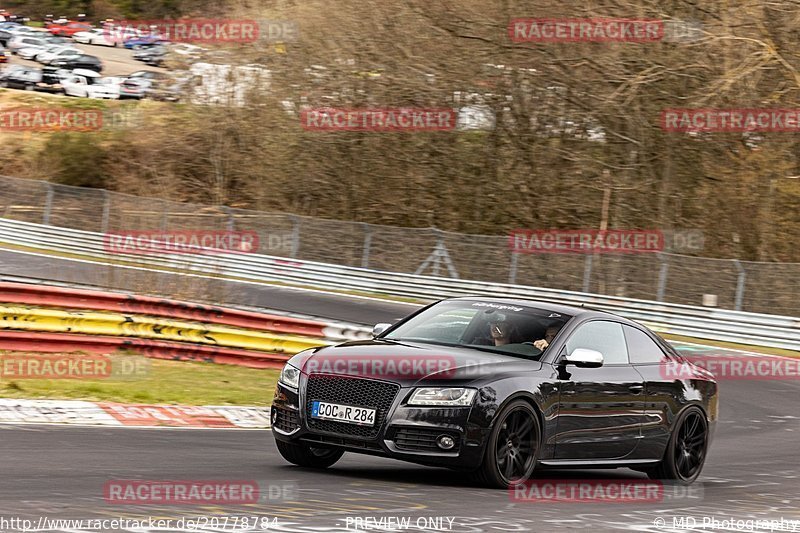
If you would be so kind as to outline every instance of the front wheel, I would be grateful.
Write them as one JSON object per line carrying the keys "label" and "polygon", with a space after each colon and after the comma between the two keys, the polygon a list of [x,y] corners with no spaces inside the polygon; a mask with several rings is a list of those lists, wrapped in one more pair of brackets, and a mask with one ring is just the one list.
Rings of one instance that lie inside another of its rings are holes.
{"label": "front wheel", "polygon": [[481,484],[497,488],[508,488],[525,483],[531,476],[534,470],[541,437],[541,431],[537,413],[528,402],[521,400],[514,400],[501,411],[497,418],[488,440],[487,447],[481,466],[474,472],[474,476]]}
{"label": "front wheel", "polygon": [[293,464],[304,467],[319,468],[326,468],[331,466],[337,462],[342,456],[344,452],[341,450],[313,447],[309,445],[301,443],[292,443],[276,440],[276,444],[279,452],[284,459]]}
{"label": "front wheel", "polygon": [[653,479],[669,480],[688,485],[695,481],[699,476],[705,461],[708,442],[708,424],[704,413],[696,407],[690,407],[678,419],[671,435],[663,458],[658,465],[647,471],[648,476]]}

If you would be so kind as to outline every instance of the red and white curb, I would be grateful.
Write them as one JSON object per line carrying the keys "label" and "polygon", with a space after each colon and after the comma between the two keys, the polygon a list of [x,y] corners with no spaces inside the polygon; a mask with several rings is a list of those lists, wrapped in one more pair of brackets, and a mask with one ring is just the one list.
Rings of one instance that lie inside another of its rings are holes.
{"label": "red and white curb", "polygon": [[116,427],[124,426],[141,427],[198,428],[222,428],[265,429],[270,427],[270,412],[269,407],[148,405],[62,400],[46,400],[4,399],[0,398],[0,424],[54,424],[103,426]]}

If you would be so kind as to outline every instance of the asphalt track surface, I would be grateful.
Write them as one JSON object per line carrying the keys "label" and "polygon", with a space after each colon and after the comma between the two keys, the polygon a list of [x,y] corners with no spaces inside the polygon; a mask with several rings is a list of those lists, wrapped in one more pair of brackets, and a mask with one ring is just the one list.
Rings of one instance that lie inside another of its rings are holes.
{"label": "asphalt track surface", "polygon": [[[21,531],[7,520],[13,518],[31,519],[35,528],[41,519],[174,519],[172,527],[101,529],[105,531],[231,531],[233,526],[212,528],[208,518],[260,517],[269,519],[250,531],[289,531],[304,532],[355,531],[356,519],[394,517],[410,519],[403,531],[502,532],[579,530],[610,531],[800,531],[800,445],[800,381],[721,381],[720,421],[702,476],[689,492],[665,489],[661,500],[647,503],[537,503],[512,501],[507,492],[476,487],[461,473],[348,453],[336,465],[325,471],[314,471],[288,465],[278,454],[269,430],[189,430],[114,428],[88,428],[36,425],[0,425],[0,531]],[[198,506],[152,505],[117,505],[104,500],[104,482],[125,479],[150,480],[258,480],[263,488],[278,488],[286,498],[266,498],[258,504]],[[368,299],[353,299],[339,295],[266,287],[259,298],[297,313],[339,305],[355,322],[368,323],[396,317],[412,308]],[[642,474],[624,470],[549,472],[545,477],[581,480],[643,478]],[[37,262],[19,254],[1,254],[0,273],[9,274],[9,259],[28,261],[27,275],[35,277]],[[89,525],[44,524],[43,531],[99,531]],[[760,524],[742,522],[732,527],[723,520],[782,520],[787,522],[771,529]],[[197,518],[204,528],[177,523],[180,518]],[[441,520],[442,528],[433,527],[426,519]],[[675,527],[673,519],[687,519]]]}

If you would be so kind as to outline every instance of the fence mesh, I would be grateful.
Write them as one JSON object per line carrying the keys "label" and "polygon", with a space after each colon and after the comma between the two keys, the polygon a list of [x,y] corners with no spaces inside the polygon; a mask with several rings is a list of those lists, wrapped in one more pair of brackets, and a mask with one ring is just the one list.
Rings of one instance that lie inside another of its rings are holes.
{"label": "fence mesh", "polygon": [[[393,227],[292,215],[196,205],[0,176],[0,217],[96,232],[114,232],[136,230],[178,230],[205,229],[253,231],[259,235],[258,252],[268,255],[315,261],[401,273],[415,273],[482,281],[508,283],[701,306],[704,295],[715,295],[718,307],[746,311],[797,316],[800,306],[800,263],[788,264],[715,259],[665,253],[645,254],[514,254],[509,250],[507,237],[450,233],[430,228],[421,229]],[[183,292],[177,287],[149,287],[154,292]],[[109,272],[108,286],[122,288],[120,282]]]}

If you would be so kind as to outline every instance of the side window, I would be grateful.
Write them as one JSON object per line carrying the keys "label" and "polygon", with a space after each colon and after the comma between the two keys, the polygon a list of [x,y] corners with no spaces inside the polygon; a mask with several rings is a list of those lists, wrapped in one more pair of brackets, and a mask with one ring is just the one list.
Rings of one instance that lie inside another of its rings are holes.
{"label": "side window", "polygon": [[604,364],[628,364],[628,352],[621,324],[607,321],[593,321],[582,325],[575,331],[567,341],[566,346],[568,354],[578,348],[590,349],[601,352],[604,358]]}
{"label": "side window", "polygon": [[628,326],[624,326],[624,330],[630,354],[631,363],[638,364],[657,363],[669,361],[669,359],[662,349],[645,333],[639,329]]}

